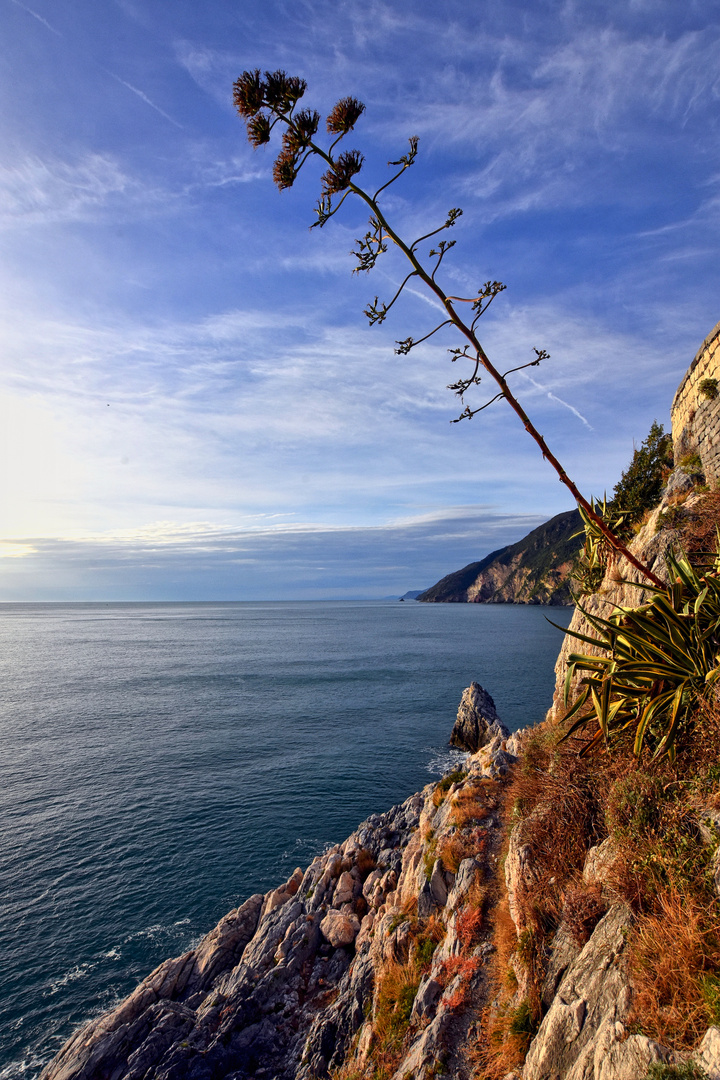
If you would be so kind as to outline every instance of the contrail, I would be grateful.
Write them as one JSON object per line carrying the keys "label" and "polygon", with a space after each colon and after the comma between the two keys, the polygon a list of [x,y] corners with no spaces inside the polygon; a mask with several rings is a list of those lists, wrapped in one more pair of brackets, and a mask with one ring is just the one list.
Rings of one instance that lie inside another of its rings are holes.
{"label": "contrail", "polygon": [[63,34],[54,27],[44,18],[36,12],[25,5],[18,0],[12,0],[12,2],[34,17],[53,33],[63,38]]}
{"label": "contrail", "polygon": [[[103,70],[115,80],[135,94],[142,100],[162,116],[174,125],[182,130],[182,125],[156,105],[144,92],[124,80],[111,71],[103,68]],[[18,2],[18,0],[13,0],[13,2]]]}
{"label": "contrail", "polygon": [[547,397],[563,406],[571,411],[589,430],[593,431],[593,428],[582,414],[573,406],[556,395],[549,391],[530,376],[523,372],[524,377],[530,381],[534,387],[547,395]]}

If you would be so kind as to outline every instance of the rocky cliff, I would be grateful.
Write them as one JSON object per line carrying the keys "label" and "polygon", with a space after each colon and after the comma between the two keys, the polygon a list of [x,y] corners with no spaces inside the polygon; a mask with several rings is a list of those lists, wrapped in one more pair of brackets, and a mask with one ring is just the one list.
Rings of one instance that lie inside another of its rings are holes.
{"label": "rocky cliff", "polygon": [[420,602],[483,603],[519,603],[565,605],[573,603],[570,591],[570,574],[582,541],[576,535],[583,525],[577,509],[556,516],[531,532],[521,540],[491,553],[483,559],[447,576],[417,597]]}
{"label": "rocky cliff", "polygon": [[[476,683],[463,694],[455,741],[467,730],[476,748],[461,771],[447,776],[385,813],[368,818],[345,842],[325,852],[273,891],[253,896],[225,917],[195,949],[158,967],[119,1007],[77,1032],[43,1073],[43,1080],[243,1080],[254,1077],[294,1080],[334,1077],[338,1080],[429,1080],[436,1077],[544,1080],[643,1080],[651,1063],[701,1066],[712,1080],[720,1080],[720,1027],[710,1025],[691,1049],[668,1046],[638,1029],[628,954],[638,915],[612,875],[619,851],[588,809],[598,780],[582,779],[570,754],[561,765],[539,750],[538,728],[508,737],[481,688]],[[585,802],[559,794],[558,775],[569,767]],[[698,843],[717,848],[718,833],[708,829]]]}
{"label": "rocky cliff", "polygon": [[[452,742],[468,751],[466,765],[387,812],[370,817],[343,843],[323,853],[268,894],[252,896],[225,917],[196,948],[159,966],[120,1006],[75,1033],[42,1075],[42,1080],[244,1080],[428,1080],[442,1076],[470,1080],[720,1080],[720,702],[709,700],[688,746],[673,761],[637,761],[629,752],[579,758],[576,745],[559,745],[553,720],[508,737],[488,693],[475,682],[463,693]],[[676,468],[656,509],[634,539],[634,550],[662,577],[669,545],[702,551],[715,543],[720,493],[701,488],[696,460]],[[703,439],[688,393],[703,393],[704,413],[714,419],[720,403],[699,388],[715,369],[703,352],[700,383],[681,384],[682,429],[711,475],[720,441]],[[599,592],[585,601],[589,613],[642,603],[645,589],[630,567],[611,565]],[[558,686],[562,687],[571,641],[567,639],[557,664]],[[571,626],[581,632],[588,626],[578,610]],[[563,713],[559,691],[554,704],[555,719]]]}

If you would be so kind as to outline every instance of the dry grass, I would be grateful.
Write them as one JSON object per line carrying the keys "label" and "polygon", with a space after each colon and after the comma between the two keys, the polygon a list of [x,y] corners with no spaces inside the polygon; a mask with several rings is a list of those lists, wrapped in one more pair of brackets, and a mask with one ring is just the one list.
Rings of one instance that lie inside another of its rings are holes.
{"label": "dry grass", "polygon": [[691,508],[685,507],[679,537],[681,545],[695,565],[703,562],[702,555],[713,554],[717,552],[717,526],[720,521],[720,492],[714,491],[705,494]]}
{"label": "dry grass", "polygon": [[517,982],[510,962],[517,946],[516,928],[510,916],[506,897],[503,897],[493,910],[494,943],[495,949],[492,960],[491,1004],[486,1007],[481,1018],[482,1038],[473,1046],[468,1048],[467,1059],[473,1076],[480,1080],[500,1080],[509,1073],[521,1069],[528,1047],[527,1033],[515,1031],[513,1000],[516,996]]}
{"label": "dry grass", "polygon": [[569,887],[565,894],[565,899],[562,911],[562,921],[567,927],[576,944],[581,947],[588,941],[598,921],[608,911],[608,905],[603,895],[599,885],[585,886],[580,877],[577,882]]}
{"label": "dry grass", "polygon": [[443,836],[437,848],[437,855],[441,858],[444,868],[456,874],[462,861],[467,858],[480,856],[486,847],[487,839],[487,830],[482,827],[474,827],[476,828],[459,830],[454,833]]}
{"label": "dry grass", "polygon": [[345,1062],[345,1063],[337,1069],[331,1069],[328,1075],[331,1080],[363,1080],[368,1075],[364,1066],[355,1061]]}
{"label": "dry grass", "polygon": [[641,918],[633,932],[630,948],[631,975],[634,989],[633,1010],[630,1020],[644,1032],[662,1043],[681,1049],[693,1048],[709,1026],[720,1022],[720,915],[716,904],[702,905],[696,898],[671,891],[659,896],[656,912]]}
{"label": "dry grass", "polygon": [[355,862],[356,867],[360,873],[363,880],[368,876],[370,872],[376,868],[376,860],[372,853],[368,850],[363,848],[358,853]]}
{"label": "dry grass", "polygon": [[[466,1059],[471,1075],[479,1080],[500,1080],[509,1073],[521,1069],[527,1051],[529,1036],[527,1032],[518,1030],[516,1001],[518,985],[512,962],[518,948],[517,930],[510,914],[502,877],[497,883],[500,887],[500,896],[495,898],[494,906],[488,909],[487,920],[491,922],[494,951],[488,961],[489,992],[488,997],[489,1003],[483,1011],[480,1020],[481,1037],[466,1049]],[[486,895],[486,905],[490,898]]]}
{"label": "dry grass", "polygon": [[615,777],[635,768],[634,758],[620,753],[611,757],[601,754],[587,758],[577,757],[581,739],[557,746],[558,730],[547,724],[537,729],[528,744],[521,768],[516,769],[506,792],[516,821],[521,821],[522,842],[530,848],[537,880],[532,889],[518,897],[523,924],[542,936],[554,932],[561,917],[568,889],[575,883],[583,867],[588,848],[602,841],[607,834],[604,804]]}
{"label": "dry grass", "polygon": [[466,782],[463,786],[453,797],[453,806],[450,819],[452,824],[460,828],[483,821],[491,813],[498,808],[497,798],[494,793],[491,781],[474,778]]}
{"label": "dry grass", "polygon": [[488,897],[488,888],[479,882],[475,882],[468,892],[466,903],[457,915],[456,922],[456,931],[462,951],[466,952],[475,947],[479,942],[486,920]]}
{"label": "dry grass", "polygon": [[442,803],[453,785],[459,783],[464,780],[467,774],[464,770],[458,769],[442,778],[436,786],[432,798],[433,805],[437,807]]}
{"label": "dry grass", "polygon": [[455,1011],[465,1008],[470,1003],[472,990],[472,981],[482,966],[479,958],[471,957],[455,956],[443,962],[439,975],[439,980],[441,984],[447,987],[454,983],[456,984],[450,994],[444,997],[444,1004],[450,1010]]}

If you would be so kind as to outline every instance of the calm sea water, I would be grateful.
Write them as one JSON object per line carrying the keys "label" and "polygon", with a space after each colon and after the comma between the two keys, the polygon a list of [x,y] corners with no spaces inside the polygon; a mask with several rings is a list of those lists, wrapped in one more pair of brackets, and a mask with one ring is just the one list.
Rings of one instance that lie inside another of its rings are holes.
{"label": "calm sea water", "polygon": [[[542,608],[531,607],[367,602],[363,603],[259,603],[0,605],[0,956],[0,1077],[33,1077],[79,1023],[113,1005],[162,960],[185,950],[246,896],[275,886],[329,844],[344,839],[364,817],[402,800],[450,763],[446,746],[462,689],[475,678],[494,696],[500,715],[512,730],[541,719],[550,703],[561,634],[546,622]],[[550,617],[567,625],[571,609],[552,609]]]}

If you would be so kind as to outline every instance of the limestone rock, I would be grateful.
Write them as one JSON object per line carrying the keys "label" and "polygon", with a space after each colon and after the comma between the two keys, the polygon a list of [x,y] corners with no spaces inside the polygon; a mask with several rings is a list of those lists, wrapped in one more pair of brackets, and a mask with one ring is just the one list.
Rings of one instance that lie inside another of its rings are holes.
{"label": "limestone rock", "polygon": [[506,775],[511,765],[517,761],[517,757],[507,751],[507,742],[501,734],[496,734],[475,754],[468,759],[468,771],[472,774],[487,779],[494,780]]}
{"label": "limestone rock", "polygon": [[545,1011],[550,1007],[556,994],[558,987],[571,963],[576,959],[581,950],[575,941],[566,924],[561,922],[555,934],[550,947],[541,993],[541,1002]]}
{"label": "limestone rock", "polygon": [[594,1080],[634,1080],[648,1075],[649,1065],[671,1061],[673,1055],[665,1048],[650,1038],[637,1034],[626,1035],[624,1025],[617,1023],[611,1033],[614,1038],[606,1040],[601,1037],[593,1055]]}
{"label": "limestone rock", "polygon": [[420,985],[413,1005],[412,1016],[413,1021],[419,1021],[430,1018],[434,1014],[436,1005],[442,994],[442,985],[435,979],[429,976]]}
{"label": "limestone rock", "polygon": [[720,1080],[720,1028],[713,1026],[708,1029],[699,1046],[698,1052],[692,1056],[706,1072],[710,1080]]}
{"label": "limestone rock", "polygon": [[617,857],[617,848],[611,837],[607,837],[603,842],[590,848],[587,853],[583,869],[583,882],[589,886],[595,884],[605,884],[609,879],[611,869]]}
{"label": "limestone rock", "polygon": [[515,825],[511,832],[505,864],[505,878],[510,914],[519,935],[524,928],[523,903],[526,896],[531,892],[537,881],[537,872],[533,863],[531,849],[524,841],[526,822],[522,821]]}
{"label": "limestone rock", "polygon": [[[632,920],[631,912],[623,905],[616,905],[605,915],[580,953],[567,969],[548,1011],[528,1052],[523,1073],[524,1080],[600,1080],[599,1069],[615,1043],[621,1040],[624,1034],[622,1023],[629,1010],[631,997],[629,982],[625,967],[625,939]],[[611,1080],[612,1074],[605,1072],[601,1080]]]}
{"label": "limestone rock", "polygon": [[463,693],[458,710],[457,718],[450,737],[450,745],[466,750],[473,754],[498,734],[505,740],[510,733],[499,720],[492,697],[477,682],[473,682]]}
{"label": "limestone rock", "polygon": [[360,929],[359,921],[355,915],[346,915],[338,911],[331,909],[319,925],[322,933],[332,946],[336,948],[349,945],[353,943]]}
{"label": "limestone rock", "polygon": [[464,858],[460,864],[452,887],[449,891],[446,904],[449,909],[453,910],[464,903],[469,890],[478,878],[481,868],[481,863],[474,857]]}
{"label": "limestone rock", "polygon": [[339,877],[333,896],[333,904],[337,907],[352,900],[354,895],[356,881],[349,872],[345,871]]}
{"label": "limestone rock", "polygon": [[435,904],[439,907],[444,907],[447,900],[448,893],[447,886],[444,875],[442,863],[440,859],[436,859],[434,863],[429,885],[432,898]]}
{"label": "limestone rock", "polygon": [[334,891],[350,906],[360,894],[367,865],[383,865],[373,885],[383,897],[398,884],[405,847],[417,830],[425,796],[416,795],[385,813],[372,816],[343,844],[317,857],[304,873],[298,868],[286,883],[264,896],[258,894],[224,918],[196,949],[159,966],[120,1006],[77,1031],[43,1072],[44,1080],[215,1080],[270,1076],[283,1080],[300,1080],[303,1070],[300,1059],[311,1028],[316,1034],[307,1046],[321,1076],[339,1065],[364,1019],[363,1009],[372,991],[373,968],[369,953],[374,941],[374,915],[365,922],[365,938],[355,951],[340,946],[354,943],[361,923],[354,910],[328,908]]}

